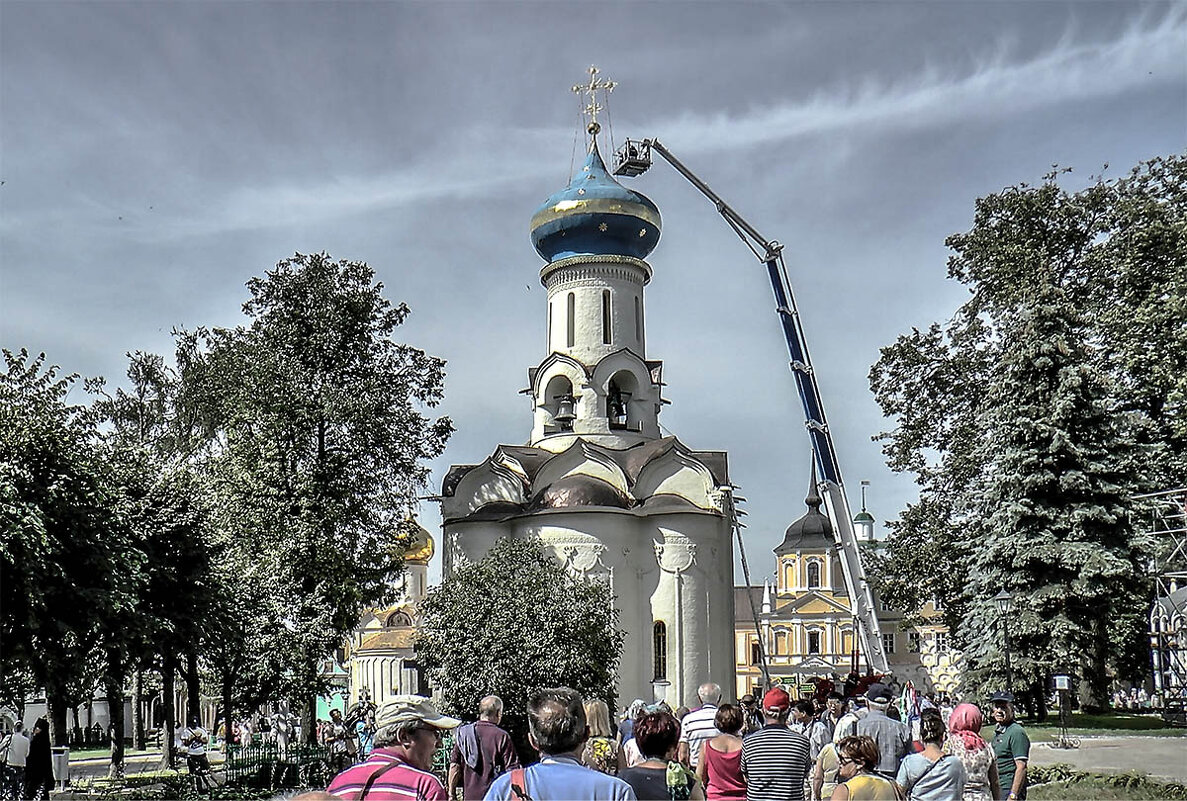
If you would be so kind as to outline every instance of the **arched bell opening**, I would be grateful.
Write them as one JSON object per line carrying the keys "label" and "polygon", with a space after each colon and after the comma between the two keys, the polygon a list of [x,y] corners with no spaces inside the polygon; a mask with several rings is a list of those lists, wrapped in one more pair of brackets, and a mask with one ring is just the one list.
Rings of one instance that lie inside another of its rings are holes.
{"label": "arched bell opening", "polygon": [[621,430],[640,431],[640,426],[636,404],[631,403],[638,395],[638,381],[632,372],[624,370],[612,376],[607,386],[606,403],[606,411],[610,430]]}
{"label": "arched bell opening", "polygon": [[553,377],[546,385],[544,395],[540,406],[548,412],[549,418],[545,423],[545,434],[551,434],[571,432],[576,418],[575,411],[576,400],[573,393],[573,386],[569,379],[562,375]]}

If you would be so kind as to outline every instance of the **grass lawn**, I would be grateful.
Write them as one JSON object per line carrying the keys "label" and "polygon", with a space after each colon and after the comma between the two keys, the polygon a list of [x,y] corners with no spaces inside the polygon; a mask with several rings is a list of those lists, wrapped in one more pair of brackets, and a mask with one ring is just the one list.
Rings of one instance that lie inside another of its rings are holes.
{"label": "grass lawn", "polygon": [[1156,799],[1175,799],[1180,797],[1156,785],[1151,784],[1134,787],[1118,787],[1097,778],[1085,778],[1077,780],[1054,782],[1031,787],[1028,792],[1028,798],[1034,801],[1077,801],[1081,799],[1102,799],[1122,801],[1142,801]]}
{"label": "grass lawn", "polygon": [[[1118,736],[1133,735],[1167,737],[1187,737],[1187,729],[1168,727],[1159,715],[1143,715],[1121,712],[1112,712],[1093,714],[1072,712],[1068,733],[1075,737],[1094,736]],[[1058,714],[1052,714],[1042,723],[1023,719],[1019,721],[1026,731],[1032,742],[1052,742],[1058,739],[1060,729]],[[985,739],[992,740],[995,727],[991,723],[980,732]]]}

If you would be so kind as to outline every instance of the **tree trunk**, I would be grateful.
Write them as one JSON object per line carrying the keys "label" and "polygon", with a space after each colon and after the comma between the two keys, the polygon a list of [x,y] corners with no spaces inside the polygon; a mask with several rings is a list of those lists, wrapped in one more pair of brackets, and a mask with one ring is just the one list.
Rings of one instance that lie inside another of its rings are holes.
{"label": "tree trunk", "polygon": [[185,719],[187,723],[194,716],[198,716],[201,723],[200,686],[198,667],[198,659],[196,650],[192,650],[186,655],[187,663],[185,673],[185,678],[187,693],[187,710]]}
{"label": "tree trunk", "polygon": [[160,764],[161,768],[172,769],[175,765],[173,750],[173,733],[176,726],[176,712],[174,703],[175,689],[175,668],[171,657],[167,657],[163,662],[162,675],[163,698],[161,743],[162,749],[162,758]]}
{"label": "tree trunk", "polygon": [[142,705],[143,679],[143,672],[138,666],[133,675],[132,700],[132,713],[133,745],[136,750],[145,750],[145,730]]}
{"label": "tree trunk", "polygon": [[229,749],[233,739],[232,728],[233,712],[232,707],[233,677],[230,670],[222,670],[222,719],[224,727],[224,752],[230,754]]}
{"label": "tree trunk", "polygon": [[1032,693],[1034,704],[1034,712],[1036,720],[1041,723],[1047,721],[1048,713],[1045,685],[1044,681],[1040,680],[1032,686]]}
{"label": "tree trunk", "polygon": [[50,735],[52,744],[56,746],[66,746],[69,742],[67,727],[67,707],[63,698],[58,694],[47,693],[47,704],[49,711]]}
{"label": "tree trunk", "polygon": [[124,737],[125,722],[124,711],[123,664],[119,654],[109,653],[107,671],[104,680],[110,726],[110,760],[109,777],[120,780],[124,774],[124,758],[125,754]]}

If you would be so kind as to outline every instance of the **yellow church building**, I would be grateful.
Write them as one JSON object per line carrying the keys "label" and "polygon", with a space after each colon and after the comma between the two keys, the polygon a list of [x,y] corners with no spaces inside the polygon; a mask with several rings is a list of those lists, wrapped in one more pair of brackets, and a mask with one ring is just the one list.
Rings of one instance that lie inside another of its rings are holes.
{"label": "yellow church building", "polygon": [[[806,498],[807,512],[787,528],[783,541],[774,549],[774,581],[767,580],[762,587],[736,587],[735,608],[736,695],[761,692],[763,681],[761,662],[765,653],[771,680],[802,687],[814,677],[829,678],[838,684],[853,670],[865,674],[867,665],[854,640],[855,622],[838,555],[832,523],[823,510],[814,475]],[[959,692],[961,667],[960,654],[951,649],[941,614],[930,602],[921,613],[922,625],[905,625],[904,614],[876,601],[890,673],[902,684],[911,681],[920,692]],[[874,519],[865,509],[853,519],[862,547],[875,548]]]}

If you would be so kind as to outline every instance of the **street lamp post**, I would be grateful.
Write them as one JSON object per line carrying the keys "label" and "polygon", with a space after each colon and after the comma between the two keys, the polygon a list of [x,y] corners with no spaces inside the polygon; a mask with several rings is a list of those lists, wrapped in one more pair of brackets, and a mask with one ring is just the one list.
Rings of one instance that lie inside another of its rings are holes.
{"label": "street lamp post", "polygon": [[1004,589],[992,598],[996,604],[1001,615],[1003,635],[1003,644],[1007,677],[1007,690],[1012,686],[1013,682],[1008,631],[1008,615],[1012,601],[1012,594]]}

